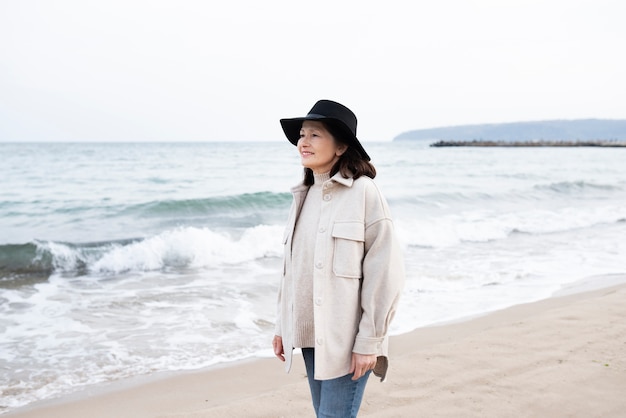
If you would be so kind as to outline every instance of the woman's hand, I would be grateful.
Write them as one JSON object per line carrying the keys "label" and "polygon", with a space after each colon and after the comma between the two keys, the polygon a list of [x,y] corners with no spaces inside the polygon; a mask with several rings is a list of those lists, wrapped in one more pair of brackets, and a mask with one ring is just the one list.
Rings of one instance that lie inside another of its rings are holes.
{"label": "woman's hand", "polygon": [[284,362],[285,360],[284,353],[284,349],[282,339],[282,337],[275,335],[273,338],[272,342],[274,353],[280,360]]}
{"label": "woman's hand", "polygon": [[365,355],[354,353],[352,353],[351,367],[349,372],[354,374],[351,380],[357,380],[363,376],[369,370],[373,370],[376,364],[377,360],[377,355]]}

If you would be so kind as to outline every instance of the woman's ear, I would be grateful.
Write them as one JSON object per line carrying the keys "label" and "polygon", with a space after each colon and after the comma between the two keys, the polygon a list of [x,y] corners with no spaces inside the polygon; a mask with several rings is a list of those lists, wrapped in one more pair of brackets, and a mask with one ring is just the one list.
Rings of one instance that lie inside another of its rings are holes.
{"label": "woman's ear", "polygon": [[345,144],[340,144],[337,146],[336,155],[339,157],[345,153],[345,152],[348,148],[349,147]]}

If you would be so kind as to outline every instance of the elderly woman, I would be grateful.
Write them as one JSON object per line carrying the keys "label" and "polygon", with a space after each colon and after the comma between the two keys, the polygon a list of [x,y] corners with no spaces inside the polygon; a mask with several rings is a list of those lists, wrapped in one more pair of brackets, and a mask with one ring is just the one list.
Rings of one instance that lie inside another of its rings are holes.
{"label": "elderly woman", "polygon": [[286,363],[286,370],[290,371],[293,348],[301,348],[305,364],[315,412],[318,417],[356,417],[370,372],[384,380],[387,372],[388,329],[395,312],[404,279],[404,268],[401,251],[396,239],[388,205],[373,180],[377,172],[356,135],[357,118],[350,109],[334,101],[322,100],[317,102],[305,117],[281,119],[281,125],[289,141],[297,147],[304,170],[304,181],[292,189],[294,198],[284,237],[284,266],[278,298],[277,319],[273,347],[276,356]]}

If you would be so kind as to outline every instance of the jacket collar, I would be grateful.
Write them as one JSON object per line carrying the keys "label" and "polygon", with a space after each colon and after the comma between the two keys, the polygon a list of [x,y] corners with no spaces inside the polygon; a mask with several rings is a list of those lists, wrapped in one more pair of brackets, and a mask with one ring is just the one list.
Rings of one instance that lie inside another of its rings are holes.
{"label": "jacket collar", "polygon": [[351,187],[354,181],[353,177],[345,178],[339,173],[341,172],[337,172],[331,179],[331,180],[343,185],[347,187]]}
{"label": "jacket collar", "polygon": [[[331,177],[331,181],[333,181],[347,187],[352,187],[354,181],[353,177],[345,178],[338,172],[333,176]],[[305,192],[309,189],[309,186],[305,186],[304,184],[300,183],[299,184],[291,188],[292,193],[296,193]]]}

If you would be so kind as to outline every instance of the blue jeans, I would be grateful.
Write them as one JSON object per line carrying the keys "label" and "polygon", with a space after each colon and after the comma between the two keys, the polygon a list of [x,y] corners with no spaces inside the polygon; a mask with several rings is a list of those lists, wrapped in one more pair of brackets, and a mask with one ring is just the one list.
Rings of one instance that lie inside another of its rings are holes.
{"label": "blue jeans", "polygon": [[366,374],[356,381],[352,380],[353,373],[338,378],[327,380],[315,380],[314,375],[315,353],[314,348],[303,348],[302,350],[315,413],[318,418],[328,418],[332,417],[343,418],[352,418],[356,417],[360,406],[367,381],[371,371],[366,372]]}

